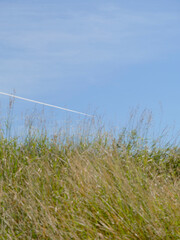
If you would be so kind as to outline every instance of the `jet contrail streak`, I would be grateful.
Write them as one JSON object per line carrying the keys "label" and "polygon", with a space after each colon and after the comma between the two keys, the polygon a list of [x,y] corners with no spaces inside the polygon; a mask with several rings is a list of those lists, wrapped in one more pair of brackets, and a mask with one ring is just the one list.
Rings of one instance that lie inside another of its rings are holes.
{"label": "jet contrail streak", "polygon": [[6,93],[2,92],[0,92],[0,94],[8,96],[19,99],[26,101],[27,101],[39,104],[50,107],[63,110],[66,111],[72,112],[78,114],[84,115],[90,117],[94,117],[94,116],[81,112],[65,108],[49,104],[33,100],[25,98],[11,94]]}

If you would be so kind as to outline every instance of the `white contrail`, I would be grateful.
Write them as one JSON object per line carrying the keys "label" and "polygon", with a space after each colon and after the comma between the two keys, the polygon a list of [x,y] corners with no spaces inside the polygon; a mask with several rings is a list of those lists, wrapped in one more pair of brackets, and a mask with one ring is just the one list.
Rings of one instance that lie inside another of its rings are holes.
{"label": "white contrail", "polygon": [[81,112],[80,112],[73,110],[57,106],[41,102],[25,98],[11,94],[6,93],[2,92],[0,92],[0,94],[8,96],[19,99],[26,101],[27,101],[39,104],[46,106],[55,108],[60,109],[62,110],[71,112],[83,115],[90,117],[94,117],[94,116]]}

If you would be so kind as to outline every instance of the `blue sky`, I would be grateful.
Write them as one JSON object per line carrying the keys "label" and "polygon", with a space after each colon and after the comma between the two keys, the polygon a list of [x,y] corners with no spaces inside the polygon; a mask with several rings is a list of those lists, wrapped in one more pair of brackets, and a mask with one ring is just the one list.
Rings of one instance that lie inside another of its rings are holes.
{"label": "blue sky", "polygon": [[[102,0],[90,1],[74,0],[35,0],[28,1],[12,0],[0,0],[0,90],[9,93],[15,89],[17,95],[85,112],[97,110],[99,114],[103,114],[105,120],[116,124],[125,123],[128,118],[130,110],[137,107],[141,109],[146,108],[152,110],[155,121],[163,120],[164,124],[175,125],[180,129],[180,113],[179,109],[180,95],[180,0],[153,0],[149,1],[139,0],[114,0],[110,1]],[[29,110],[35,106],[31,103],[27,103],[17,100],[15,105],[17,114],[25,109]],[[1,109],[7,102],[7,97],[0,95]],[[54,110],[56,116],[60,119],[64,113],[58,110]]]}

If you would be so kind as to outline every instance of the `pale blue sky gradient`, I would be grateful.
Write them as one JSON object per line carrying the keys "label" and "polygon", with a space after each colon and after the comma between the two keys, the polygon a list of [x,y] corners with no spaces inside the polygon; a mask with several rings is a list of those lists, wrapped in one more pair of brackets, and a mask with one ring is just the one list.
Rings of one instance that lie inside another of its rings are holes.
{"label": "pale blue sky gradient", "polygon": [[[97,1],[68,0],[64,1],[54,0],[33,0],[29,1],[7,0],[0,0],[0,91],[11,93],[15,88],[17,95],[84,112],[97,109],[99,114],[104,114],[106,120],[118,123],[125,122],[131,109],[137,107],[151,109],[155,119],[163,118],[164,123],[170,125],[175,124],[180,130],[180,112],[179,108],[180,96],[180,0],[155,0],[147,1],[141,0],[111,1],[101,0]],[[17,112],[33,108],[34,104],[17,101],[16,106]],[[4,96],[0,96],[1,106],[7,101]],[[57,117],[61,118],[64,113],[55,110]]]}

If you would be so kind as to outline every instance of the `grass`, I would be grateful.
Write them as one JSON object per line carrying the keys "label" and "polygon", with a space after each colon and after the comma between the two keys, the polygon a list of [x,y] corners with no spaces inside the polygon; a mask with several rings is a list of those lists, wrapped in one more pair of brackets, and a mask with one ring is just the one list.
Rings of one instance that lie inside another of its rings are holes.
{"label": "grass", "polygon": [[83,129],[77,129],[77,133],[68,134],[68,131],[57,130],[55,134],[48,136],[44,128],[33,129],[31,124],[25,128],[27,134],[23,138],[20,136],[8,137],[2,126],[0,133],[0,239],[23,239],[40,239],[44,240],[71,239],[117,239],[121,240],[138,239],[142,240],[149,239],[180,239],[180,184],[179,180],[180,154],[180,148],[174,144],[161,144],[156,140],[148,139],[146,134],[142,134],[137,127],[130,130],[126,128],[114,134],[110,131],[106,131],[99,127],[96,131],[92,122],[88,122]]}

